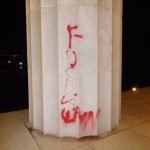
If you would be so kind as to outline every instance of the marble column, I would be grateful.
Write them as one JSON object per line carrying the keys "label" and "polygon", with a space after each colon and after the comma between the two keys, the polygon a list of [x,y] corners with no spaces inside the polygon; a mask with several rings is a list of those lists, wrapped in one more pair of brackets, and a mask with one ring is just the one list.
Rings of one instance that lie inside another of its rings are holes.
{"label": "marble column", "polygon": [[59,135],[59,72],[58,67],[59,69],[58,62],[58,28],[57,1],[55,0],[41,0],[41,35],[42,47],[41,45],[42,53],[42,78],[43,96],[42,100],[43,106],[43,131],[46,135],[47,134]]}
{"label": "marble column", "polygon": [[[97,104],[97,64],[98,36],[98,0],[89,1],[79,0],[81,1],[73,0],[58,0],[58,40],[59,62],[59,98],[60,102],[59,113],[63,115],[63,119],[60,114],[60,137],[66,136],[70,136],[79,137],[91,135],[97,135],[97,115],[98,111]],[[70,113],[70,117],[71,118],[67,117],[67,113]],[[80,118],[83,117],[83,120]],[[76,115],[76,117],[73,116]]]}
{"label": "marble column", "polygon": [[98,57],[99,55],[98,72],[98,77],[99,103],[99,107],[101,107],[102,115],[101,113],[101,118],[98,123],[99,129],[99,134],[104,133],[111,130],[113,128],[117,127],[119,123],[121,108],[121,73],[122,65],[121,67],[122,61],[122,57],[121,53],[122,49],[122,0],[99,0],[99,52]]}
{"label": "marble column", "polygon": [[99,0],[99,14],[98,18],[99,22],[99,41],[98,58],[99,56],[98,63],[98,97],[99,95],[98,100],[99,107],[101,107],[102,115],[101,113],[101,118],[98,123],[99,129],[99,133],[104,133],[111,130],[111,119],[112,121],[111,115],[112,95],[112,10],[113,0]]}
{"label": "marble column", "polygon": [[29,98],[29,104],[30,122],[33,129],[39,129],[45,134],[50,134],[62,137],[72,137],[95,136],[106,132],[117,126],[119,122],[120,108],[121,72],[121,8],[121,0],[39,0],[26,0],[27,12],[27,36],[28,58]]}
{"label": "marble column", "polygon": [[[29,120],[31,124],[34,129],[38,129],[43,130],[43,98],[42,93],[43,89],[42,84],[42,60],[41,53],[42,55],[41,44],[41,11],[40,0],[31,0],[29,1],[27,0],[27,12],[28,12],[27,19],[27,33],[28,37],[27,41],[28,45],[28,62],[29,70],[28,74],[29,82],[29,106],[30,120]],[[29,8],[30,11],[28,11]]]}
{"label": "marble column", "polygon": [[121,82],[122,76],[121,78],[122,72],[122,22],[123,0],[113,0],[113,12],[112,16],[113,20],[112,25],[112,50],[113,48],[112,57],[112,69],[113,67],[112,76],[112,128],[117,127],[119,123],[119,119],[117,119],[121,117]]}
{"label": "marble column", "polygon": [[33,118],[33,108],[32,93],[32,66],[31,51],[31,29],[30,14],[30,0],[26,0],[26,24],[27,30],[26,28],[27,34],[27,48],[28,60],[27,58],[28,62],[28,89],[29,97],[28,95],[29,99],[29,121],[32,126]]}

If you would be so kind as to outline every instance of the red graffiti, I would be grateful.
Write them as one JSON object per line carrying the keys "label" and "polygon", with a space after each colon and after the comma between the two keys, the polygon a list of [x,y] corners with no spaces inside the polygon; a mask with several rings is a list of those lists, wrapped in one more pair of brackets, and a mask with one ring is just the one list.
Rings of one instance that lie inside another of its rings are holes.
{"label": "red graffiti", "polygon": [[83,126],[81,127],[86,128],[89,122],[90,124],[91,122],[92,127],[94,127],[95,122],[98,117],[100,113],[100,111],[99,109],[95,115],[93,111],[85,112],[81,112],[79,107],[77,106],[75,107],[73,107],[73,109],[71,111],[67,110],[64,108],[61,113],[61,116],[65,124],[74,123],[78,120],[76,119],[79,119],[80,126]]}
{"label": "red graffiti", "polygon": [[61,100],[61,104],[64,104],[69,103],[73,105],[75,105],[70,101],[75,101],[76,98],[74,98],[79,95],[76,93],[75,92],[73,96],[75,97],[73,98],[72,98],[68,100],[66,99],[66,95],[63,96]]}
{"label": "red graffiti", "polygon": [[[69,68],[74,69],[77,63],[77,59],[76,52],[74,51],[71,52],[72,55],[69,55],[69,51],[67,49],[66,53],[70,66]],[[70,56],[73,56],[74,60],[71,60],[72,57]],[[71,63],[71,61],[72,61],[72,62]]]}
{"label": "red graffiti", "polygon": [[72,50],[72,37],[81,38],[83,38],[83,36],[79,34],[74,34],[73,36],[72,31],[73,30],[79,29],[78,28],[78,26],[74,25],[76,26],[73,26],[67,25],[67,29],[69,37],[68,51],[67,49],[66,53],[67,59],[69,63],[68,69],[67,67],[65,71],[66,77],[65,89],[65,93],[64,95],[61,99],[61,104],[65,104],[68,103],[73,104],[71,101],[75,100],[75,98],[69,98],[69,100],[65,100],[67,88],[69,88],[68,85],[69,80],[70,82],[70,76],[68,72],[71,71],[72,71],[76,68],[77,64],[77,55],[75,50]]}
{"label": "red graffiti", "polygon": [[90,120],[93,128],[94,124],[94,115],[93,111],[88,111],[90,112],[84,112],[84,113],[79,115],[80,123],[81,126],[82,124],[85,129],[86,127]]}
{"label": "red graffiti", "polygon": [[75,99],[76,98],[72,98],[68,100],[64,99],[67,97],[64,95],[61,100],[61,104],[72,103],[70,104],[75,105],[70,101],[74,101]]}
{"label": "red graffiti", "polygon": [[74,93],[74,96],[78,96],[78,94],[76,93]]}
{"label": "red graffiti", "polygon": [[67,25],[67,29],[69,36],[69,41],[68,48],[71,49],[72,47],[72,36],[79,38],[83,38],[83,36],[78,34],[76,34],[72,35],[72,30],[78,29],[78,26],[76,25],[71,27],[70,25]]}
{"label": "red graffiti", "polygon": [[66,123],[72,123],[76,122],[77,116],[80,112],[78,105],[77,107],[73,108],[73,110],[72,110],[74,113],[72,119],[71,117],[71,113],[68,109],[67,112],[65,108],[64,108],[61,113],[61,116],[64,121],[64,123],[68,124]]}
{"label": "red graffiti", "polygon": [[[72,49],[72,42],[73,37],[76,38],[82,38],[84,37],[80,34],[74,34],[72,33],[73,31],[78,29],[78,27],[77,25],[73,26],[67,25],[68,37],[69,42],[68,43],[68,50],[66,50],[66,57],[68,62],[68,66],[65,70],[66,79],[65,86],[65,90],[64,94],[61,99],[61,104],[62,106],[63,104],[64,108],[61,110],[61,117],[64,123],[67,124],[74,123],[77,121],[79,121],[81,127],[82,127],[85,129],[89,123],[90,123],[93,128],[94,126],[96,121],[100,113],[99,109],[96,113],[92,111],[88,111],[82,112],[77,104],[78,96],[78,88],[73,86],[74,89],[72,89],[73,93],[69,93],[68,95],[67,88],[68,90],[72,86],[71,81],[76,82],[76,78],[71,78],[72,73],[73,74],[77,67],[78,63],[78,57],[76,51]],[[67,110],[65,107],[66,104],[70,104],[74,107],[71,108],[71,110]]]}

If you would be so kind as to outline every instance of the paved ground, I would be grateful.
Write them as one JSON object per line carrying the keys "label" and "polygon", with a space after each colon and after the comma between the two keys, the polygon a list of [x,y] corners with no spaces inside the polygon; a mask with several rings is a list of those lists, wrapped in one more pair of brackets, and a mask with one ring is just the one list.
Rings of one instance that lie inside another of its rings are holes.
{"label": "paved ground", "polygon": [[118,128],[114,130],[106,136],[102,138],[80,139],[81,140],[73,139],[61,139],[56,137],[50,136],[44,136],[41,132],[32,130],[29,131],[26,126],[28,113],[28,110],[24,110],[15,112],[0,114],[0,150],[150,150],[150,88],[143,88],[134,93],[131,91],[124,92],[122,95],[122,118],[120,124]]}

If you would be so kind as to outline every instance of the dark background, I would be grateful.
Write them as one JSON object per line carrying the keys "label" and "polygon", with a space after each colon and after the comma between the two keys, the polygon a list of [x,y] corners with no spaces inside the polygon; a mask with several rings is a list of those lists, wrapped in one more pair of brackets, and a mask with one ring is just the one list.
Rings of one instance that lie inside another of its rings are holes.
{"label": "dark background", "polygon": [[[27,59],[26,36],[26,27],[25,4],[25,0],[8,0],[6,1],[1,1],[0,4],[0,58],[0,112],[22,109],[28,107],[28,92],[27,69]],[[150,66],[150,20],[149,22],[150,14],[150,6],[148,0],[143,2],[139,0],[124,0],[123,9],[123,51],[122,55],[123,59],[122,64],[123,64],[122,75],[122,90],[126,90],[130,89],[134,86],[140,87],[149,86],[150,84]]]}
{"label": "dark background", "polygon": [[137,0],[124,0],[123,7],[123,56],[122,54],[123,59],[122,80],[122,88],[123,90],[127,90],[134,86],[140,87],[149,86],[150,84],[150,20],[149,22],[150,16],[150,5],[148,0],[143,1]]}
{"label": "dark background", "polygon": [[15,110],[26,108],[28,107],[28,91],[27,70],[27,60],[26,39],[26,24],[25,5],[25,1],[23,0],[8,0],[6,1],[1,1],[0,4],[0,58],[0,112],[10,111]]}

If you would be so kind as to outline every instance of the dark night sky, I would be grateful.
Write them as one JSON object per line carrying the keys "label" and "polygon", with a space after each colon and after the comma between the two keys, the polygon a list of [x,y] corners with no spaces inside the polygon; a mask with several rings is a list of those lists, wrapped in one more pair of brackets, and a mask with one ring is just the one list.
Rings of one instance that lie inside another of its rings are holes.
{"label": "dark night sky", "polygon": [[[28,106],[28,91],[27,72],[27,66],[26,59],[27,61],[26,48],[26,25],[25,4],[25,0],[2,0],[0,3],[0,112],[5,112],[10,111],[27,108]],[[20,62],[22,62],[22,65],[20,65]],[[10,62],[12,63],[7,63]]]}
{"label": "dark night sky", "polygon": [[0,49],[15,49],[16,51],[25,50],[26,48],[26,31],[25,14],[25,1],[23,0],[8,0],[6,1],[4,0],[0,2],[0,20],[1,18],[0,25]]}
{"label": "dark night sky", "polygon": [[128,89],[134,86],[142,87],[150,85],[150,20],[149,22],[150,14],[150,6],[148,0],[143,2],[144,1],[136,0],[124,0],[123,23],[123,85],[123,89]]}

